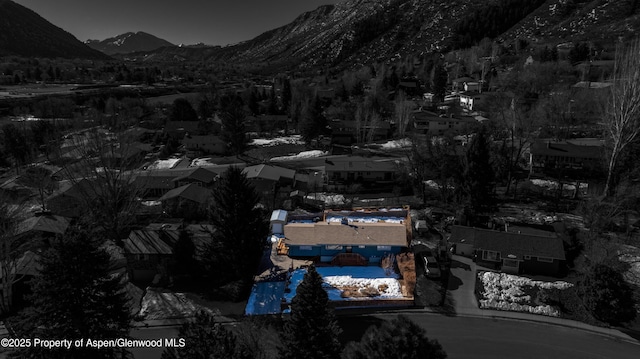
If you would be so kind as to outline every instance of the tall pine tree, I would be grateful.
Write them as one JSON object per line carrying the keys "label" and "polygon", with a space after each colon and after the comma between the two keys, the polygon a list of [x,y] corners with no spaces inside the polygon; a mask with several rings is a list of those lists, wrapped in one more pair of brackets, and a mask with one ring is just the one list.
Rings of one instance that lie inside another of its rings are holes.
{"label": "tall pine tree", "polygon": [[166,348],[162,355],[161,359],[242,359],[251,357],[243,353],[242,345],[239,345],[234,334],[223,327],[221,323],[217,323],[212,315],[205,312],[201,312],[196,315],[195,321],[184,324],[180,329],[178,337],[185,340],[185,346],[181,348],[176,348],[170,347]]}
{"label": "tall pine tree", "polygon": [[467,199],[467,203],[471,210],[477,213],[489,210],[493,205],[493,196],[492,192],[494,177],[494,173],[490,161],[490,150],[488,138],[485,128],[481,127],[469,144],[466,154],[464,171],[463,175],[464,181],[464,189]]}
{"label": "tall pine tree", "polygon": [[340,357],[341,345],[338,339],[341,330],[337,323],[333,310],[329,305],[328,296],[322,286],[323,282],[322,277],[317,272],[315,267],[311,266],[296,290],[296,295],[291,302],[291,314],[285,323],[280,354],[282,359],[296,359],[300,358],[315,359],[331,359]]}
{"label": "tall pine tree", "polygon": [[209,271],[212,278],[217,280],[221,284],[237,280],[245,280],[250,282],[263,252],[268,229],[265,212],[258,206],[259,197],[253,186],[246,177],[242,170],[236,167],[230,167],[221,177],[216,186],[210,211],[210,219],[215,229],[212,235],[212,240],[207,249],[209,261]]}
{"label": "tall pine tree", "polygon": [[[20,335],[51,339],[115,339],[129,336],[131,316],[123,281],[120,275],[109,274],[109,254],[99,246],[92,235],[82,228],[74,227],[64,237],[53,240],[50,248],[43,253],[39,259],[40,271],[32,282],[33,299],[33,307],[28,315],[30,328],[22,328]],[[122,349],[114,348],[97,350],[93,348],[79,348],[55,350],[47,350],[43,353],[39,353],[36,347],[26,357],[67,358],[109,358],[120,357],[124,354]]]}

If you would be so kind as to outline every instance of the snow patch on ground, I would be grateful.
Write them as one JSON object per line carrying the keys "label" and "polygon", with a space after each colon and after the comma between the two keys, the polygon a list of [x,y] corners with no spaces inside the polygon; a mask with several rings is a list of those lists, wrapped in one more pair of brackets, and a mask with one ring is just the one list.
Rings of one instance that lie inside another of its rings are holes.
{"label": "snow patch on ground", "polygon": [[277,157],[271,158],[271,161],[284,161],[297,160],[325,156],[329,153],[327,151],[315,150],[312,150],[308,151],[304,151],[297,154],[296,155],[284,156]]}
{"label": "snow patch on ground", "polygon": [[623,274],[626,281],[627,281],[637,286],[640,286],[640,248],[634,246],[628,245],[623,245],[619,253],[619,260],[629,265],[629,269]]}
{"label": "snow patch on ground", "polygon": [[315,200],[324,202],[326,206],[341,205],[347,203],[346,198],[341,194],[319,193],[311,193],[304,197],[310,200]]}
{"label": "snow patch on ground", "polygon": [[261,138],[257,139],[253,139],[250,143],[250,145],[265,147],[269,147],[278,145],[289,144],[301,145],[305,143],[304,142],[301,135],[293,135],[287,136],[278,137],[270,139],[263,139]]}
{"label": "snow patch on ground", "polygon": [[185,293],[175,293],[153,288],[148,288],[142,300],[139,315],[148,320],[186,318],[195,316],[198,311],[203,310],[214,315],[221,314],[211,309],[200,305],[189,299]]}
{"label": "snow patch on ground", "polygon": [[[383,299],[403,298],[397,273],[393,272],[387,272],[384,268],[373,266],[358,267],[352,266],[347,266],[343,267],[317,267],[316,270],[323,277],[324,283],[324,287],[331,301],[369,300],[378,298]],[[297,287],[303,279],[306,269],[297,269],[291,273],[289,280],[288,291],[285,291],[284,298],[289,304],[295,295]],[[348,296],[349,292],[359,296]]]}
{"label": "snow patch on ground", "polygon": [[389,141],[381,145],[382,150],[383,149],[395,149],[411,147],[412,143],[410,139],[408,138],[403,138],[405,139],[393,140]]}
{"label": "snow patch on ground", "polygon": [[179,163],[181,159],[179,158],[169,158],[171,159],[162,160],[158,160],[149,166],[148,167],[149,170],[170,169],[174,167]]}
{"label": "snow patch on ground", "polygon": [[482,283],[484,289],[482,295],[483,299],[480,300],[480,308],[485,309],[496,309],[510,311],[528,312],[534,314],[538,314],[558,317],[560,314],[559,310],[549,305],[530,305],[533,301],[530,295],[525,294],[522,287],[529,286],[538,289],[557,289],[564,290],[574,285],[563,281],[550,282],[536,281],[527,278],[503,273],[487,272],[478,272],[478,278]]}
{"label": "snow patch on ground", "polygon": [[[550,190],[554,190],[558,189],[559,185],[557,181],[538,179],[532,179],[530,180],[533,185],[546,188]],[[565,183],[562,188],[565,190],[572,191],[576,188],[575,184],[569,184]],[[588,189],[588,183],[580,183],[580,190],[584,190]]]}
{"label": "snow patch on ground", "polygon": [[212,162],[212,158],[197,158],[193,160],[192,161],[189,166],[192,167],[202,167],[210,166],[214,166],[218,165]]}

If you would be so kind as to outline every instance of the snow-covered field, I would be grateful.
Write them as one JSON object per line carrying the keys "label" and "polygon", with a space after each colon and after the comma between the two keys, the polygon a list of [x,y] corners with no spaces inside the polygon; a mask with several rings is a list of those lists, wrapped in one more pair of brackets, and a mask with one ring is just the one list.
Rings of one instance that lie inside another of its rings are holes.
{"label": "snow-covered field", "polygon": [[[336,301],[372,299],[392,299],[403,298],[400,286],[398,279],[399,275],[394,272],[387,273],[383,268],[374,266],[357,267],[355,266],[347,266],[343,267],[316,267],[317,272],[323,277],[325,290],[326,290],[331,301]],[[285,292],[284,297],[287,302],[290,302],[296,294],[296,289],[302,280],[307,269],[299,269],[294,271],[291,275],[288,287],[290,292]]]}
{"label": "snow-covered field", "polygon": [[171,159],[162,160],[158,160],[149,166],[148,167],[147,169],[170,169],[177,165],[180,160],[182,159],[178,158],[169,158]]}
{"label": "snow-covered field", "polygon": [[253,139],[250,143],[250,145],[265,147],[267,147],[285,144],[293,144],[300,145],[304,144],[301,135],[293,135],[287,136],[278,137],[270,139]]}
{"label": "snow-covered field", "polygon": [[482,282],[484,289],[480,303],[480,308],[485,309],[496,309],[510,311],[528,312],[534,314],[538,314],[550,316],[559,316],[560,312],[554,307],[547,305],[531,305],[535,300],[522,289],[525,287],[531,287],[537,290],[544,289],[557,289],[564,290],[574,285],[563,281],[550,282],[536,281],[527,278],[503,273],[487,272],[478,272],[478,280]]}
{"label": "snow-covered field", "polygon": [[325,156],[329,153],[327,151],[315,150],[312,150],[308,151],[304,151],[297,154],[296,155],[284,156],[277,157],[271,158],[271,161],[286,161],[297,160]]}

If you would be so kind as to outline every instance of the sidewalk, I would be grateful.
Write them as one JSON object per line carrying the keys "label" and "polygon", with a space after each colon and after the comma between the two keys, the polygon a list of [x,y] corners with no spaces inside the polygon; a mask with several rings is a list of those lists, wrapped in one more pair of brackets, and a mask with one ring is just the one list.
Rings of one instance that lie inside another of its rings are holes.
{"label": "sidewalk", "polygon": [[[515,320],[521,320],[555,325],[579,329],[613,337],[633,343],[640,344],[637,340],[619,330],[594,326],[584,323],[567,319],[519,312],[515,312],[484,309],[479,309],[476,297],[474,293],[476,277],[476,264],[469,258],[454,255],[448,287],[448,292],[451,296],[455,310],[455,315],[462,316],[485,318],[497,318]],[[438,312],[430,308],[425,308],[426,311]]]}

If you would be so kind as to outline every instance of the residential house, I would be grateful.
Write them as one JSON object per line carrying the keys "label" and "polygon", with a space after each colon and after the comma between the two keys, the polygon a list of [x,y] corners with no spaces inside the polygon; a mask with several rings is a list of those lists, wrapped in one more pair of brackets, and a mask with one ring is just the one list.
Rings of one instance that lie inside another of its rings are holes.
{"label": "residential house", "polygon": [[256,190],[261,196],[264,202],[273,204],[275,207],[276,203],[286,199],[295,186],[296,171],[283,167],[260,164],[261,165],[250,166],[243,169],[243,173],[252,184]]}
{"label": "residential house", "polygon": [[455,225],[452,229],[449,242],[455,246],[455,254],[474,257],[477,264],[487,267],[495,268],[507,273],[517,274],[521,273],[547,275],[555,276],[560,272],[561,266],[565,258],[564,248],[562,239],[556,236],[544,235],[537,235],[475,228]]}
{"label": "residential house", "polygon": [[412,124],[414,132],[419,134],[434,135],[442,135],[448,132],[460,132],[467,126],[474,124],[478,121],[471,117],[466,117],[440,116],[435,113],[427,111],[415,111],[412,115]]}
{"label": "residential house", "polygon": [[[281,253],[287,253],[292,257],[313,257],[322,262],[330,262],[337,265],[364,264],[378,264],[385,255],[398,253],[407,247],[411,237],[411,222],[408,208],[400,209],[365,209],[335,212],[331,211],[325,211],[322,219],[316,214],[304,216],[289,216],[288,221],[283,228],[283,234],[278,243]],[[276,228],[281,218],[277,216],[273,228]]]}
{"label": "residential house", "polygon": [[546,140],[538,140],[534,142],[530,149],[530,153],[529,164],[531,173],[552,169],[594,170],[601,167],[605,152],[604,141],[597,139],[575,139],[573,140],[560,141]]}
{"label": "residential house", "polygon": [[158,200],[164,203],[187,201],[195,205],[199,204],[201,205],[206,203],[212,194],[211,190],[200,186],[194,183],[190,183],[173,189],[169,191],[162,196]]}
{"label": "residential house", "polygon": [[393,132],[390,123],[386,121],[360,123],[357,121],[335,120],[330,122],[331,134],[331,143],[341,145],[350,145],[357,142],[363,142],[384,140],[389,139]]}
{"label": "residential house", "polygon": [[190,135],[185,136],[182,143],[187,151],[186,156],[190,158],[193,158],[209,154],[224,154],[227,150],[227,144],[220,136],[210,135]]}
{"label": "residential house", "polygon": [[466,90],[465,89],[465,83],[469,83],[476,82],[477,84],[477,80],[467,76],[458,78],[452,80],[452,88],[453,92],[468,91]]}
{"label": "residential house", "polygon": [[187,134],[197,134],[199,130],[199,121],[168,121],[164,129],[164,131],[172,137],[178,139],[182,139]]}
{"label": "residential house", "polygon": [[493,94],[489,92],[467,91],[460,93],[459,97],[460,105],[463,110],[467,112],[475,112],[481,110],[486,110],[487,98]]}
{"label": "residential house", "polygon": [[46,236],[55,235],[60,235],[65,233],[70,223],[69,219],[64,217],[52,214],[53,213],[37,213],[32,217],[26,219],[19,224],[16,235],[20,235],[32,233],[38,233]]}
{"label": "residential house", "polygon": [[352,156],[347,156],[343,157],[327,158],[324,163],[324,177],[327,181],[326,185],[348,185],[358,183],[371,187],[379,185],[387,185],[392,184],[396,176],[398,169],[395,159]]}
{"label": "residential house", "polygon": [[85,213],[86,207],[91,200],[97,196],[95,185],[89,179],[82,179],[81,181],[75,182],[68,181],[61,184],[61,188],[50,196],[46,202],[46,208],[54,214],[70,218],[76,218]]}
{"label": "residential house", "polygon": [[210,167],[196,167],[185,169],[176,169],[148,170],[138,174],[134,180],[134,185],[141,189],[143,198],[159,198],[169,191],[188,184],[194,184],[201,187],[208,188],[212,188],[215,178],[220,174],[215,170],[222,171],[220,168],[212,166]]}
{"label": "residential house", "polygon": [[124,241],[124,254],[127,260],[127,265],[130,278],[134,281],[152,281],[157,274],[166,274],[171,263],[173,253],[173,249],[179,237],[180,231],[159,229],[161,230],[142,229],[140,230],[133,230]]}

